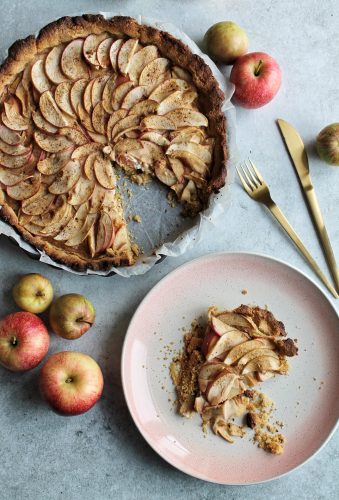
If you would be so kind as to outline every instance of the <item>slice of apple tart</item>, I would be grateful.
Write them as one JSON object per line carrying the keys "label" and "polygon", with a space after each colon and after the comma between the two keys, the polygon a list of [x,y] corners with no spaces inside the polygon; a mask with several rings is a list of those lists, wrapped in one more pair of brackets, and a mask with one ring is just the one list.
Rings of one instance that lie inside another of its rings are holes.
{"label": "slice of apple tart", "polygon": [[45,27],[37,36],[16,42],[9,50],[9,55],[0,70],[0,175],[1,215],[21,233],[25,239],[58,261],[79,269],[104,269],[112,265],[132,264],[134,260],[122,203],[117,186],[116,167],[122,168],[134,181],[142,183],[154,178],[167,186],[192,216],[208,204],[209,195],[223,186],[226,172],[225,119],[221,109],[223,95],[209,67],[185,45],[168,34],[139,24],[131,18],[117,17],[107,20],[101,16],[85,15],[77,18],[63,18]]}
{"label": "slice of apple tart", "polygon": [[268,418],[273,406],[265,396],[254,391],[253,387],[276,375],[288,373],[287,357],[296,356],[298,349],[294,341],[286,336],[284,325],[275,319],[269,310],[243,305],[231,311],[218,311],[214,306],[208,310],[208,323],[205,329],[194,321],[191,331],[184,336],[184,349],[171,363],[171,376],[176,388],[178,411],[182,416],[190,417],[197,411],[201,416],[204,430],[210,426],[214,432],[229,442],[233,442],[232,436],[244,436],[243,427],[235,424],[233,419],[247,415],[247,426],[254,428],[259,424],[254,439],[264,448],[273,453],[282,453],[284,440],[281,434],[277,433],[275,438],[262,429],[266,426],[272,429],[268,422]]}

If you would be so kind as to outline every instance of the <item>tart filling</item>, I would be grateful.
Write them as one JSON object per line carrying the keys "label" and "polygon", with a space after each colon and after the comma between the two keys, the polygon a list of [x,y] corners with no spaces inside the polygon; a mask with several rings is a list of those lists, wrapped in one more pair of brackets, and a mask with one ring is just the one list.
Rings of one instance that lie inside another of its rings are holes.
{"label": "tart filling", "polygon": [[143,183],[153,178],[166,185],[182,204],[190,215],[194,215],[206,206],[210,193],[219,189],[224,184],[226,155],[224,134],[225,124],[221,109],[223,95],[208,66],[182,43],[167,34],[138,24],[131,18],[118,17],[107,20],[100,16],[83,16],[79,18],[63,18],[43,29],[35,40],[32,36],[14,45],[0,71],[0,182],[2,213],[28,240],[56,259],[79,268],[102,268],[114,264],[132,264],[134,259],[121,200],[117,187],[116,168],[121,168],[136,182]]}

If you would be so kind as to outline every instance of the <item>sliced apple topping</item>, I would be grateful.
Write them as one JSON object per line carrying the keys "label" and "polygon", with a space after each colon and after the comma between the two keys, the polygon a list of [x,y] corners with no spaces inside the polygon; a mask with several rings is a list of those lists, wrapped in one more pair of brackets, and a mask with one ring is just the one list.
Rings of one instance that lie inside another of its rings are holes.
{"label": "sliced apple topping", "polygon": [[58,128],[53,125],[45,119],[42,115],[39,110],[33,110],[32,113],[32,119],[37,128],[39,129],[47,134],[55,134],[58,130]]}
{"label": "sliced apple topping", "polygon": [[176,125],[171,119],[166,116],[149,115],[144,118],[141,123],[141,127],[145,129],[166,130],[174,130],[176,129]]}
{"label": "sliced apple topping", "polygon": [[166,79],[167,75],[167,71],[169,67],[169,60],[165,58],[158,58],[153,60],[145,66],[140,75],[139,80],[139,85],[152,87],[154,88],[160,83]]}
{"label": "sliced apple topping", "polygon": [[35,141],[40,148],[49,153],[57,153],[66,149],[71,148],[72,144],[66,137],[57,135],[56,136],[52,135],[48,135],[37,129],[34,133],[34,137]]}
{"label": "sliced apple topping", "polygon": [[0,165],[4,167],[12,169],[16,169],[22,167],[27,164],[27,163],[29,159],[30,151],[29,149],[29,153],[24,155],[16,156],[6,154],[1,151],[0,152]]}
{"label": "sliced apple topping", "polygon": [[86,157],[92,153],[101,150],[102,148],[101,144],[93,143],[88,143],[78,147],[73,151],[72,155],[72,159],[81,159]]}
{"label": "sliced apple topping", "polygon": [[109,115],[105,110],[101,102],[98,102],[94,108],[92,114],[92,124],[95,131],[103,135],[107,134],[106,133],[106,129],[109,117]]}
{"label": "sliced apple topping", "polygon": [[115,139],[115,137],[123,131],[132,127],[135,127],[139,125],[140,118],[136,115],[129,115],[124,118],[123,118],[115,124],[112,130],[112,135],[111,135],[113,142]]}
{"label": "sliced apple topping", "polygon": [[115,236],[115,230],[113,222],[110,216],[106,211],[101,211],[100,218],[98,224],[97,239],[96,243],[95,254],[99,254],[104,252],[112,246]]}
{"label": "sliced apple topping", "polygon": [[128,73],[131,80],[135,82],[139,81],[140,74],[146,65],[158,57],[158,51],[157,47],[153,45],[148,46],[144,47],[133,55],[128,69]]}
{"label": "sliced apple topping", "polygon": [[65,150],[58,155],[54,154],[49,155],[47,158],[42,159],[38,161],[37,166],[38,171],[47,176],[56,174],[62,169],[71,158],[71,155],[73,151],[72,147]]}
{"label": "sliced apple topping", "polygon": [[68,239],[65,243],[68,246],[77,246],[79,245],[85,240],[89,233],[96,220],[97,216],[97,214],[93,214],[89,213],[86,218],[82,227]]}
{"label": "sliced apple topping", "polygon": [[109,75],[103,75],[99,77],[95,79],[94,79],[92,87],[91,98],[93,108],[100,102],[102,101],[103,93],[103,91],[107,82],[109,78]]}
{"label": "sliced apple topping", "polygon": [[88,179],[84,177],[80,177],[73,187],[72,191],[70,193],[67,201],[70,205],[77,206],[87,202],[93,193],[95,187],[95,183],[94,178]]}
{"label": "sliced apple topping", "polygon": [[50,51],[46,57],[45,62],[45,71],[48,78],[55,84],[61,83],[66,80],[66,76],[62,73],[61,68],[61,57],[64,50],[64,45],[60,45],[55,47]]}
{"label": "sliced apple topping", "polygon": [[124,75],[128,73],[132,58],[137,49],[139,43],[137,39],[133,39],[131,38],[124,42],[120,48],[117,55],[117,65],[120,72]]}
{"label": "sliced apple topping", "polygon": [[83,58],[83,47],[84,43],[83,39],[76,39],[66,45],[61,57],[61,61],[60,63],[62,71],[66,77],[72,80],[75,80],[88,77],[88,67],[85,62]]}
{"label": "sliced apple topping", "polygon": [[28,122],[26,118],[20,114],[20,109],[19,105],[14,98],[9,101],[4,103],[4,107],[5,113],[2,114],[2,121],[5,126],[10,129],[16,131],[22,131],[28,129]]}
{"label": "sliced apple topping", "polygon": [[181,91],[179,90],[172,93],[167,97],[161,101],[158,107],[158,114],[163,115],[169,113],[169,112],[179,108],[191,108],[193,103],[197,97],[197,93],[193,91]]}
{"label": "sliced apple topping", "polygon": [[72,159],[67,163],[57,175],[56,179],[49,187],[49,191],[54,194],[63,194],[69,192],[73,187],[79,179],[81,174],[81,166],[79,161]]}
{"label": "sliced apple topping", "polygon": [[176,78],[171,78],[160,84],[153,90],[149,97],[150,99],[155,101],[159,103],[161,102],[170,95],[174,92],[179,91],[189,91],[192,87],[184,80]]}
{"label": "sliced apple topping", "polygon": [[138,102],[131,107],[129,111],[129,114],[134,114],[143,117],[157,113],[158,104],[155,101],[148,99]]}
{"label": "sliced apple topping", "polygon": [[186,109],[180,108],[182,109],[175,109],[164,116],[171,120],[176,124],[176,128],[189,126],[200,127],[208,127],[208,120],[205,115],[200,112],[191,109],[185,108]]}
{"label": "sliced apple topping", "polygon": [[46,77],[45,68],[45,63],[43,59],[38,59],[33,65],[31,71],[31,76],[32,82],[35,88],[38,92],[42,93],[50,89],[51,86],[47,76]]}
{"label": "sliced apple topping", "polygon": [[88,213],[88,208],[87,204],[82,204],[78,209],[74,215],[68,222],[54,238],[55,240],[60,241],[66,241],[76,236],[83,226],[86,220]]}
{"label": "sliced apple topping", "polygon": [[31,146],[27,147],[21,144],[11,145],[8,144],[0,139],[0,151],[9,155],[14,156],[28,155],[31,151]]}
{"label": "sliced apple topping", "polygon": [[112,96],[116,83],[117,78],[116,74],[113,74],[107,81],[104,87],[102,95],[102,104],[106,112],[111,114],[114,110],[112,106]]}
{"label": "sliced apple topping", "polygon": [[211,163],[212,158],[211,153],[208,148],[202,145],[194,143],[188,142],[184,143],[175,143],[170,145],[170,146],[165,153],[169,155],[175,152],[181,151],[185,151],[190,153],[196,156],[200,159],[206,164]]}
{"label": "sliced apple topping", "polygon": [[38,191],[31,197],[22,201],[21,208],[23,212],[28,215],[40,215],[46,212],[49,208],[53,202],[55,198],[54,194],[48,192],[45,186],[41,184]]}
{"label": "sliced apple topping", "polygon": [[79,104],[82,104],[84,91],[88,83],[86,79],[80,79],[78,80],[72,84],[70,92],[70,99],[73,110],[77,115],[78,112],[78,108]]}
{"label": "sliced apple topping", "polygon": [[128,81],[122,83],[115,87],[115,88],[112,93],[112,102],[111,100],[113,110],[117,110],[121,108],[123,100],[125,97],[130,91],[134,86],[132,82]]}
{"label": "sliced apple topping", "polygon": [[14,146],[23,143],[25,139],[25,135],[22,134],[18,132],[12,130],[8,128],[4,125],[0,123],[0,139],[4,142],[10,145]]}
{"label": "sliced apple topping", "polygon": [[39,102],[39,108],[42,115],[48,122],[56,127],[63,127],[68,125],[72,122],[71,118],[64,115],[57,105],[50,91],[45,91],[41,96]]}
{"label": "sliced apple topping", "polygon": [[148,88],[144,86],[138,86],[127,92],[121,103],[121,108],[128,109],[128,110],[132,108],[135,104],[144,98],[148,93]]}
{"label": "sliced apple topping", "polygon": [[118,66],[117,57],[120,50],[124,42],[122,39],[118,39],[113,42],[110,48],[110,55],[109,53],[110,60],[113,70],[117,71],[118,70]]}
{"label": "sliced apple topping", "polygon": [[115,189],[117,184],[116,177],[110,160],[106,158],[98,158],[94,160],[94,170],[97,181],[99,182],[101,186],[107,189]]}
{"label": "sliced apple topping", "polygon": [[71,127],[64,127],[59,129],[59,134],[68,138],[74,145],[79,146],[86,144],[88,141],[88,139],[85,135],[79,128]]}
{"label": "sliced apple topping", "polygon": [[15,185],[7,188],[7,192],[8,196],[9,196],[15,200],[21,201],[32,197],[39,191],[41,183],[41,174],[35,173],[33,176],[26,180],[22,181]]}
{"label": "sliced apple topping", "polygon": [[27,170],[24,168],[13,169],[9,169],[0,165],[0,182],[5,186],[13,186],[31,177],[34,173],[34,169]]}
{"label": "sliced apple topping", "polygon": [[113,42],[113,38],[109,37],[100,42],[97,49],[97,58],[99,66],[103,68],[108,68],[110,64],[110,49]]}
{"label": "sliced apple topping", "polygon": [[99,67],[100,65],[98,60],[97,51],[99,46],[101,42],[107,39],[108,33],[102,33],[100,34],[92,34],[88,35],[84,41],[83,46],[83,54],[86,61],[95,67]]}

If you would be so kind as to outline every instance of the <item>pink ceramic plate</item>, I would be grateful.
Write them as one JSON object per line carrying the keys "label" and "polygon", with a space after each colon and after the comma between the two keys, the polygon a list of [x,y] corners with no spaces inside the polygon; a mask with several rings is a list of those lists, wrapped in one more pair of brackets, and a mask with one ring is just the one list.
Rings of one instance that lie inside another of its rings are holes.
{"label": "pink ceramic plate", "polygon": [[[289,472],[305,462],[323,446],[335,430],[339,414],[339,401],[337,394],[339,375],[339,318],[334,308],[318,286],[297,270],[280,261],[260,255],[240,253],[210,254],[185,264],[168,275],[153,288],[139,306],[130,324],[123,349],[122,364],[123,387],[130,412],[140,432],[157,453],[171,464],[186,473],[198,478],[222,484],[248,484],[271,480]],[[262,384],[264,391],[276,403],[275,420],[282,420],[285,424],[283,431],[287,439],[284,455],[276,456],[257,448],[250,440],[253,431],[248,430],[244,439],[236,438],[235,444],[230,444],[210,432],[204,438],[199,415],[189,420],[178,416],[170,400],[175,398],[168,368],[172,355],[168,350],[180,348],[182,337],[182,327],[189,327],[192,320],[205,312],[208,306],[216,305],[222,308],[233,308],[242,303],[266,306],[284,323],[289,336],[298,339],[299,356],[290,360],[290,375],[278,376]],[[249,292],[245,295],[241,294],[244,289]]]}

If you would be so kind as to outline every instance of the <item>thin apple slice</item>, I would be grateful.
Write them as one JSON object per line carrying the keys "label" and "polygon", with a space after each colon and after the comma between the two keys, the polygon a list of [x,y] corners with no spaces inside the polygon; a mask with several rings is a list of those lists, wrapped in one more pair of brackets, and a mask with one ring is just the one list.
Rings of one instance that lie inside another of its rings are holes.
{"label": "thin apple slice", "polygon": [[197,93],[193,91],[182,91],[178,90],[169,95],[165,99],[160,102],[158,109],[158,114],[161,115],[167,114],[169,112],[179,108],[191,108],[193,103],[197,97]]}
{"label": "thin apple slice", "polygon": [[210,164],[212,160],[212,155],[208,148],[199,144],[187,142],[185,143],[174,143],[167,149],[166,154],[170,155],[177,151],[186,151],[196,156],[206,164]]}
{"label": "thin apple slice", "polygon": [[20,114],[16,106],[12,105],[14,101],[11,101],[11,103],[7,102],[4,102],[5,113],[2,114],[2,121],[4,125],[12,130],[18,131],[27,130],[28,128],[28,120]]}
{"label": "thin apple slice", "polygon": [[219,405],[224,402],[227,398],[231,390],[233,385],[237,378],[236,374],[231,373],[226,369],[220,373],[215,377],[213,381],[208,387],[206,393],[206,397],[209,403],[213,406]]}
{"label": "thin apple slice", "polygon": [[155,101],[148,99],[139,102],[133,105],[133,107],[129,110],[129,114],[134,114],[143,117],[157,113],[157,109],[158,105]]}
{"label": "thin apple slice", "polygon": [[172,69],[172,77],[184,80],[190,83],[191,81],[192,83],[192,77],[190,73],[182,68],[178,66],[174,66]]}
{"label": "thin apple slice", "polygon": [[218,315],[218,319],[232,326],[236,326],[245,331],[251,333],[255,333],[259,332],[258,328],[251,318],[245,316],[241,314],[230,311],[225,311]]}
{"label": "thin apple slice", "polygon": [[30,152],[28,154],[19,156],[8,155],[0,151],[0,165],[7,168],[11,169],[15,169],[20,168],[27,164],[28,160],[29,162]]}
{"label": "thin apple slice", "polygon": [[95,186],[95,179],[90,180],[84,177],[80,177],[73,188],[68,198],[68,203],[71,205],[80,205],[87,202],[91,196],[94,190]]}
{"label": "thin apple slice", "polygon": [[26,168],[13,169],[9,169],[5,167],[0,166],[0,183],[1,183],[5,186],[13,186],[29,178],[33,175],[33,171],[27,171]]}
{"label": "thin apple slice", "polygon": [[88,114],[90,114],[93,106],[92,105],[92,101],[91,97],[92,93],[92,89],[94,81],[93,79],[91,80],[89,80],[86,87],[85,88],[83,96],[83,104],[84,108]]}
{"label": "thin apple slice", "polygon": [[153,87],[163,81],[169,67],[169,59],[161,57],[153,60],[146,65],[143,69],[140,75],[139,80],[139,85]]}
{"label": "thin apple slice", "polygon": [[50,89],[51,86],[49,81],[46,75],[44,67],[45,63],[43,59],[38,59],[33,65],[31,69],[31,77],[33,85],[38,92],[42,93]]}
{"label": "thin apple slice", "polygon": [[81,130],[73,127],[64,127],[59,129],[59,135],[64,136],[75,145],[78,146],[84,145],[84,144],[88,143],[88,139]]}
{"label": "thin apple slice", "polygon": [[31,146],[27,147],[21,144],[14,145],[10,145],[0,139],[0,151],[9,155],[15,156],[28,155],[31,151]]}
{"label": "thin apple slice", "polygon": [[84,224],[88,214],[88,208],[87,204],[82,204],[80,206],[75,214],[58,234],[53,238],[57,241],[66,241],[70,239],[80,231]]}
{"label": "thin apple slice", "polygon": [[97,214],[88,214],[82,227],[70,238],[65,242],[66,246],[72,246],[72,247],[80,245],[86,238],[91,229],[95,222],[97,217]]}
{"label": "thin apple slice", "polygon": [[66,164],[71,158],[71,155],[73,151],[73,148],[69,148],[59,154],[53,154],[43,159],[38,161],[37,166],[38,171],[45,175],[49,176],[58,173]]}
{"label": "thin apple slice", "polygon": [[119,39],[113,42],[110,48],[110,53],[109,55],[111,64],[114,71],[117,71],[118,69],[118,61],[117,63],[118,54],[125,40]]}
{"label": "thin apple slice", "polygon": [[116,136],[121,132],[129,128],[138,126],[139,125],[140,117],[139,117],[135,115],[129,115],[117,122],[114,126],[112,130],[112,140],[114,141],[115,136]]}
{"label": "thin apple slice", "polygon": [[59,108],[56,103],[50,91],[47,91],[40,95],[39,105],[40,111],[43,117],[50,123],[56,127],[62,127],[70,125],[74,120],[70,117],[66,116]]}
{"label": "thin apple slice", "polygon": [[168,113],[164,116],[168,118],[174,122],[177,128],[189,126],[202,127],[208,127],[208,121],[207,117],[203,114],[197,111],[187,108],[183,108],[181,109],[176,109]]}
{"label": "thin apple slice", "polygon": [[172,78],[158,85],[149,96],[149,99],[153,100],[159,103],[163,101],[167,97],[171,94],[176,91],[186,91],[192,88],[186,81],[176,78]]}
{"label": "thin apple slice", "polygon": [[113,127],[121,120],[126,117],[127,113],[127,110],[121,109],[117,111],[116,111],[111,114],[107,124],[107,136],[110,142],[110,139],[111,141]]}
{"label": "thin apple slice", "polygon": [[77,113],[78,115],[81,123],[86,129],[92,132],[94,132],[94,130],[92,124],[91,117],[84,108],[82,104],[80,103],[78,104]]}
{"label": "thin apple slice", "polygon": [[71,147],[72,143],[65,137],[56,135],[56,136],[51,135],[47,135],[37,129],[34,133],[34,137],[35,141],[40,148],[49,153],[56,153],[64,150]]}
{"label": "thin apple slice", "polygon": [[83,58],[83,47],[84,43],[83,39],[79,39],[74,40],[67,44],[62,54],[61,59],[61,69],[64,74],[71,80],[75,80],[88,77],[89,69],[85,62]]}
{"label": "thin apple slice", "polygon": [[42,236],[41,235],[41,226],[38,225],[30,222],[24,224],[24,228],[29,232],[34,235]]}
{"label": "thin apple slice", "polygon": [[53,125],[50,124],[42,115],[38,109],[32,111],[32,117],[33,121],[37,128],[47,134],[55,134],[58,130],[58,128]]}
{"label": "thin apple slice", "polygon": [[95,228],[96,227],[92,226],[87,236],[87,240],[88,248],[91,258],[92,258],[95,256],[96,250],[95,251],[96,243],[95,232]]}
{"label": "thin apple slice", "polygon": [[118,52],[117,57],[117,64],[118,68],[123,75],[127,74],[129,70],[132,58],[137,49],[138,45],[138,40],[131,38],[125,41]]}
{"label": "thin apple slice", "polygon": [[113,42],[113,38],[109,37],[103,40],[98,46],[97,51],[97,56],[98,64],[103,68],[108,68],[110,64],[110,49]]}
{"label": "thin apple slice", "polygon": [[109,75],[103,75],[93,80],[93,82],[91,94],[91,100],[93,108],[100,102],[102,101],[103,91],[107,82],[109,78]]}
{"label": "thin apple slice", "polygon": [[117,86],[115,88],[112,93],[112,99],[111,101],[113,110],[117,110],[121,108],[122,107],[121,105],[124,98],[134,86],[133,82],[127,81],[129,82],[124,82]]}
{"label": "thin apple slice", "polygon": [[61,83],[56,87],[54,97],[55,97],[55,101],[58,107],[65,113],[73,117],[73,118],[76,116],[72,107],[70,97],[71,93],[71,89],[73,85],[71,81],[66,81]]}
{"label": "thin apple slice", "polygon": [[111,162],[108,158],[99,158],[94,160],[94,170],[97,181],[99,182],[101,186],[107,189],[112,189],[116,188],[117,182],[116,178]]}
{"label": "thin apple slice", "polygon": [[[240,369],[246,365],[252,360],[259,357],[266,356],[274,357],[278,359],[279,359],[279,357],[277,353],[273,351],[269,343],[266,339],[263,339],[264,342],[268,342],[267,346],[265,344],[260,347],[258,347],[249,351],[239,358],[237,362],[237,365]],[[247,341],[246,344],[248,343]]]}
{"label": "thin apple slice", "polygon": [[115,232],[113,222],[110,216],[107,212],[103,211],[102,210],[98,224],[96,246],[95,253],[98,254],[103,253],[108,248],[112,246],[115,236]]}
{"label": "thin apple slice", "polygon": [[220,320],[219,317],[213,316],[212,315],[211,322],[211,326],[213,330],[217,335],[221,336],[232,331],[237,330],[237,328],[226,323]]}
{"label": "thin apple slice", "polygon": [[21,206],[22,212],[28,215],[40,215],[48,211],[49,208],[52,204],[55,198],[54,194],[48,192],[45,185],[41,184],[39,189],[37,193],[30,198],[23,200]]}
{"label": "thin apple slice", "polygon": [[19,100],[21,104],[22,115],[26,118],[29,118],[31,111],[31,102],[29,94],[22,84],[21,80],[15,91],[15,95]]}
{"label": "thin apple slice", "polygon": [[276,357],[270,356],[261,356],[251,360],[251,361],[246,364],[242,371],[243,374],[254,372],[259,372],[264,373],[268,371],[278,371],[280,367],[280,359]]}
{"label": "thin apple slice", "polygon": [[69,192],[73,187],[79,179],[81,175],[81,166],[79,161],[72,159],[67,163],[57,175],[56,179],[49,187],[49,191],[53,194],[63,194]]}
{"label": "thin apple slice", "polygon": [[129,242],[129,240],[128,231],[126,225],[122,225],[118,230],[115,235],[114,241],[113,244],[113,250],[117,252],[121,252],[124,248],[125,249]]}
{"label": "thin apple slice", "polygon": [[13,186],[7,188],[7,193],[12,199],[20,201],[30,198],[36,194],[39,191],[41,183],[41,173],[35,173],[32,177]]}
{"label": "thin apple slice", "polygon": [[141,123],[141,127],[144,129],[167,130],[175,130],[176,126],[174,122],[166,116],[150,115],[144,118]]}
{"label": "thin apple slice", "polygon": [[152,45],[149,45],[144,47],[140,50],[134,54],[131,60],[128,71],[129,76],[132,81],[137,82],[139,81],[140,74],[146,65],[158,57],[158,50],[156,46]]}
{"label": "thin apple slice", "polygon": [[[173,151],[169,153],[171,157],[176,158],[178,158],[185,162],[191,169],[198,173],[202,176],[206,175],[208,171],[208,166],[197,156],[187,151],[186,151],[176,150],[178,151]],[[166,154],[168,154],[167,151]]]}
{"label": "thin apple slice", "polygon": [[164,184],[168,186],[171,186],[177,183],[177,179],[174,173],[166,166],[166,162],[159,162],[159,161],[155,164],[154,171],[154,172],[157,178]]}
{"label": "thin apple slice", "polygon": [[88,180],[92,181],[95,179],[94,168],[94,162],[97,157],[100,158],[100,157],[97,152],[91,152],[87,157],[84,164],[84,173]]}
{"label": "thin apple slice", "polygon": [[170,158],[169,156],[168,160],[172,170],[176,177],[179,182],[182,182],[184,177],[185,169],[184,165],[181,161],[181,160],[174,158]]}
{"label": "thin apple slice", "polygon": [[105,198],[106,191],[101,185],[97,184],[96,184],[92,195],[89,200],[89,212],[92,213],[98,213],[100,210],[104,202]]}
{"label": "thin apple slice", "polygon": [[219,338],[217,342],[208,352],[205,359],[209,361],[215,358],[223,359],[228,351],[239,344],[243,343],[249,339],[247,335],[239,330],[233,330],[223,335]]}
{"label": "thin apple slice", "polygon": [[12,130],[8,128],[4,125],[0,123],[0,139],[7,144],[13,146],[23,143],[25,139],[24,135]]}
{"label": "thin apple slice", "polygon": [[54,236],[59,233],[62,229],[64,227],[68,224],[70,220],[74,217],[75,213],[74,209],[66,202],[64,202],[62,208],[58,209],[54,214],[52,219],[50,223],[41,229],[41,234],[48,236]]}
{"label": "thin apple slice", "polygon": [[224,364],[231,365],[237,362],[241,358],[251,351],[255,349],[266,348],[272,347],[273,344],[265,339],[261,340],[262,339],[249,340],[241,344],[236,346],[229,351],[225,359],[224,360]]}
{"label": "thin apple slice", "polygon": [[101,134],[105,135],[106,133],[106,129],[109,117],[109,115],[105,110],[101,102],[99,102],[94,108],[92,114],[92,124],[95,131]]}
{"label": "thin apple slice", "polygon": [[215,378],[218,374],[225,370],[225,365],[223,362],[215,361],[205,362],[202,366],[199,372],[198,379],[200,391],[203,393],[205,392],[208,386]]}
{"label": "thin apple slice", "polygon": [[64,50],[64,45],[57,45],[49,52],[45,60],[45,71],[48,78],[55,84],[59,84],[65,81],[66,79],[65,75],[61,71],[61,57]]}
{"label": "thin apple slice", "polygon": [[106,112],[110,114],[114,112],[112,105],[112,95],[116,84],[117,76],[116,74],[113,74],[107,81],[104,87],[102,95],[102,104]]}
{"label": "thin apple slice", "polygon": [[149,132],[146,132],[142,133],[140,138],[143,140],[147,140],[152,142],[160,146],[169,146],[170,144],[169,140],[163,135],[157,132],[153,131]]}
{"label": "thin apple slice", "polygon": [[104,32],[99,34],[91,34],[86,37],[83,44],[83,55],[87,62],[95,67],[99,68],[99,62],[97,56],[97,50],[100,44],[103,40],[107,39],[108,34]]}
{"label": "thin apple slice", "polygon": [[30,223],[33,217],[33,216],[22,213],[21,209],[19,209],[18,216],[18,220],[21,225],[24,226],[29,223]]}
{"label": "thin apple slice", "polygon": [[95,132],[89,131],[88,130],[86,131],[88,135],[94,142],[102,144],[107,144],[107,138],[106,136]]}
{"label": "thin apple slice", "polygon": [[77,115],[78,113],[78,108],[79,104],[82,104],[84,91],[87,85],[88,81],[85,79],[80,79],[75,82],[76,83],[71,83],[70,98],[71,103],[73,110]]}
{"label": "thin apple slice", "polygon": [[147,87],[142,86],[138,86],[134,88],[133,88],[126,94],[121,103],[121,108],[127,109],[130,110],[136,103],[140,101],[145,97],[147,96],[148,92],[148,91]]}
{"label": "thin apple slice", "polygon": [[133,151],[144,148],[140,140],[134,139],[122,139],[116,143],[114,147],[114,151],[116,155],[123,154],[127,154],[131,151]]}
{"label": "thin apple slice", "polygon": [[[180,143],[185,143],[187,142],[199,144],[202,140],[202,137],[200,133],[186,132],[182,131],[176,136],[171,139],[171,144]],[[185,130],[185,128],[183,129],[178,129],[181,130]]]}
{"label": "thin apple slice", "polygon": [[86,157],[91,153],[100,151],[102,149],[102,145],[100,144],[92,143],[88,143],[83,145],[76,148],[73,152],[71,158],[74,159],[80,159]]}

